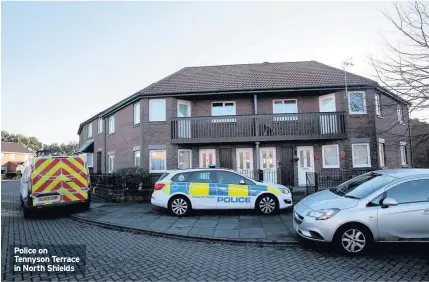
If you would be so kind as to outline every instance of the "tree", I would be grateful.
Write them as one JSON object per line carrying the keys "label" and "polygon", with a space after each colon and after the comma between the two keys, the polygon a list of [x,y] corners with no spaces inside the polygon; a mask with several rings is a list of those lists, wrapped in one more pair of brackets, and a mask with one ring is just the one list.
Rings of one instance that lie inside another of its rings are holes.
{"label": "tree", "polygon": [[391,22],[401,39],[394,42],[386,40],[387,45],[386,58],[378,58],[370,57],[371,62],[382,85],[386,88],[412,104],[410,111],[417,111],[429,108],[429,9],[424,2],[416,2],[404,4],[400,3],[395,3],[395,16],[385,13],[386,18]]}

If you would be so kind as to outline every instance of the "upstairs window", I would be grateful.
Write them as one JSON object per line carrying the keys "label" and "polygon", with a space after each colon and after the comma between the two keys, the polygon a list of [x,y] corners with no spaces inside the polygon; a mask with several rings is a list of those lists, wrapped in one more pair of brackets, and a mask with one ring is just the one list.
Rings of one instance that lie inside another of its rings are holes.
{"label": "upstairs window", "polygon": [[349,112],[351,114],[366,114],[367,112],[366,103],[365,92],[363,91],[357,91],[353,92],[348,92],[348,96]]}
{"label": "upstairs window", "polygon": [[398,123],[400,124],[404,124],[403,117],[403,109],[401,105],[397,105],[397,109]]}
{"label": "upstairs window", "polygon": [[88,133],[87,136],[88,134],[88,139],[92,138],[92,122],[88,124]]}
{"label": "upstairs window", "polygon": [[133,107],[134,109],[133,120],[134,118],[134,125],[136,125],[140,124],[140,102],[136,102],[138,103],[135,103]]}
{"label": "upstairs window", "polygon": [[112,116],[110,117],[109,118],[109,134],[113,134],[115,131],[115,118],[116,117]]}
{"label": "upstairs window", "polygon": [[103,131],[103,120],[104,119],[100,118],[98,120],[98,134],[101,134]]}
{"label": "upstairs window", "polygon": [[385,140],[383,139],[379,139],[379,157],[380,167],[385,167],[386,160],[385,153]]}
{"label": "upstairs window", "polygon": [[[236,105],[234,101],[230,101],[228,102],[213,102],[212,104],[211,115],[214,116],[229,116],[236,115]],[[213,120],[213,122],[233,122],[237,120],[235,119],[215,119],[217,120]]]}
{"label": "upstairs window", "polygon": [[407,166],[407,149],[406,142],[401,141],[400,144],[400,148],[401,162],[402,166]]}
{"label": "upstairs window", "polygon": [[164,99],[153,99],[149,100],[149,121],[152,122],[162,121],[166,121],[166,100]]}
{"label": "upstairs window", "polygon": [[381,117],[381,107],[380,98],[380,94],[376,93],[378,94],[375,94],[375,111],[377,116],[380,117]]}
{"label": "upstairs window", "polygon": [[[273,100],[273,113],[276,114],[294,114],[298,113],[297,104],[297,100]],[[279,117],[275,117],[275,120],[295,120],[297,119],[297,115],[287,115],[285,116]]]}

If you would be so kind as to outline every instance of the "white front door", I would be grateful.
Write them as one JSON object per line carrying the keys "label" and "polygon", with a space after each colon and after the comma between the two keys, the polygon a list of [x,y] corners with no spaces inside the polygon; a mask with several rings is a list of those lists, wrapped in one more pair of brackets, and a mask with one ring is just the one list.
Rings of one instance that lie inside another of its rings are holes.
{"label": "white front door", "polygon": [[[322,114],[320,118],[320,126],[321,134],[332,133],[336,133],[337,131],[337,118],[336,116],[332,114],[328,114],[324,115]],[[324,113],[335,112],[336,110],[335,94],[327,94],[329,95],[324,95],[319,97],[319,109],[321,113]]]}
{"label": "white front door", "polygon": [[313,147],[311,146],[299,146],[301,147],[297,147],[297,154],[299,159],[298,162],[298,183],[301,187],[306,185],[306,173],[309,172],[314,172],[314,156]]}
{"label": "white front door", "polygon": [[261,168],[263,171],[263,181],[266,182],[277,183],[277,174],[276,153],[276,148],[274,147],[269,147],[267,148],[261,148],[260,151],[260,164]]}
{"label": "white front door", "polygon": [[[177,103],[177,114],[179,118],[187,118],[191,117],[191,103],[190,101],[178,100]],[[178,125],[178,137],[181,138],[191,138],[191,122],[188,118],[183,120],[179,120]]]}
{"label": "white front door", "polygon": [[214,149],[200,149],[199,153],[200,167],[201,168],[207,168],[210,166],[216,166],[216,150]]}
{"label": "white front door", "polygon": [[240,148],[236,149],[236,154],[237,170],[238,172],[251,178],[254,178],[253,163],[253,149],[251,148]]}

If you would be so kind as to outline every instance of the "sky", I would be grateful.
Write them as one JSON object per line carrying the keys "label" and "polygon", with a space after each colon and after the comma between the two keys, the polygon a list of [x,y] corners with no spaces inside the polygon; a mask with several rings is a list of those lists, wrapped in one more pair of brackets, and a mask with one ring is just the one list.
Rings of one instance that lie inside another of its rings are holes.
{"label": "sky", "polygon": [[354,64],[348,71],[374,79],[374,72],[368,61],[368,55],[383,56],[384,38],[392,35],[393,28],[381,12],[392,12],[393,4],[389,2],[175,2],[2,2],[1,99],[2,130],[36,137],[44,143],[78,141],[77,131],[80,123],[125,98],[172,73],[186,66],[314,60],[342,69],[342,62],[351,58]]}

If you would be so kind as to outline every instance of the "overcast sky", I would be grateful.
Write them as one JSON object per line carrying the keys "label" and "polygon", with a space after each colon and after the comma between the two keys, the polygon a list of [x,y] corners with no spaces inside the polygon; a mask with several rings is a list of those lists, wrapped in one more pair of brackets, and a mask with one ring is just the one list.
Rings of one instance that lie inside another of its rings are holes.
{"label": "overcast sky", "polygon": [[352,57],[355,65],[348,70],[373,79],[373,71],[367,61],[367,55],[382,56],[383,36],[391,36],[392,27],[380,12],[393,10],[391,2],[275,2],[271,3],[253,2],[184,3],[170,2],[20,2],[2,2],[2,130],[38,137],[43,143],[78,141],[77,131],[80,123],[122,99],[176,71],[186,66],[314,60],[340,68],[345,59]]}

